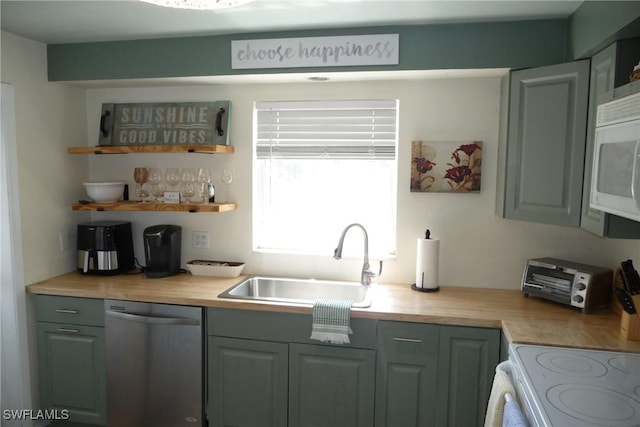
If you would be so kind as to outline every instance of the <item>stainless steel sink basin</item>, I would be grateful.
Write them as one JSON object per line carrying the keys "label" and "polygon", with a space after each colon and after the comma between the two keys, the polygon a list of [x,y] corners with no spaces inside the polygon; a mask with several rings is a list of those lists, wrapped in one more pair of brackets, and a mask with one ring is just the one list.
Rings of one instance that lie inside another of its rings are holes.
{"label": "stainless steel sink basin", "polygon": [[250,277],[237,284],[220,294],[219,298],[226,298],[308,304],[312,305],[316,299],[325,299],[348,300],[353,301],[352,307],[359,308],[365,308],[370,306],[372,301],[372,287],[353,282],[328,281],[322,280],[281,278],[257,277]]}

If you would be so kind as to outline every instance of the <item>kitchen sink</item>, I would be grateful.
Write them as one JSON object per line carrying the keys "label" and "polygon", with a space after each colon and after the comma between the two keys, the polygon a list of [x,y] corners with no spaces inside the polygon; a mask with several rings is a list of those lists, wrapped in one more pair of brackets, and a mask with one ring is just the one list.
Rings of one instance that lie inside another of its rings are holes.
{"label": "kitchen sink", "polygon": [[368,308],[372,302],[372,287],[355,282],[350,282],[304,279],[259,277],[250,277],[228,289],[218,296],[224,298],[292,303],[299,303],[312,305],[316,299],[324,299],[351,300],[354,308]]}

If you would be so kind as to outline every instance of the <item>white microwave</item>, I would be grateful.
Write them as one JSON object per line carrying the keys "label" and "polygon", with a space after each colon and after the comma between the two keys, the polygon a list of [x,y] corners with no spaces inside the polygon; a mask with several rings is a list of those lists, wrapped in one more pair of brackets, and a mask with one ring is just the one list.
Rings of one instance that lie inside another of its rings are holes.
{"label": "white microwave", "polygon": [[590,206],[596,209],[633,220],[640,221],[640,92],[599,105],[597,111],[597,115],[590,201]]}

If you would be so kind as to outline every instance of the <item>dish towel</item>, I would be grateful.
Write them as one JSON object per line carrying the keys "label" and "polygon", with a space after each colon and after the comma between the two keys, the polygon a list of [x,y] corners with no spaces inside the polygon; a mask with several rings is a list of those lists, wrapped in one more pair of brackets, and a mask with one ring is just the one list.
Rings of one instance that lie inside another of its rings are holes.
{"label": "dish towel", "polygon": [[313,308],[313,318],[311,339],[317,340],[322,342],[336,344],[346,344],[350,343],[349,334],[353,333],[350,327],[350,310],[352,305],[352,301],[342,300],[319,299],[315,301]]}
{"label": "dish towel", "polygon": [[508,362],[503,362],[497,365],[487,409],[484,427],[501,427],[503,424],[503,417],[505,406],[505,394],[509,393],[513,396],[517,395],[512,384],[507,370],[509,366]]}
{"label": "dish towel", "polygon": [[528,427],[528,423],[526,421],[518,403],[516,400],[510,400],[505,403],[504,408],[502,427]]}

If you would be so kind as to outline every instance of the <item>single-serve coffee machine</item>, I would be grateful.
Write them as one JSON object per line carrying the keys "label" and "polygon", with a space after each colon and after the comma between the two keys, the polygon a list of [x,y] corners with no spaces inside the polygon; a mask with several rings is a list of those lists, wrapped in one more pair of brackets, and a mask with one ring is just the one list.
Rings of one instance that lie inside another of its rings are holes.
{"label": "single-serve coffee machine", "polygon": [[77,225],[77,270],[83,274],[102,275],[114,275],[128,272],[135,266],[131,223],[124,221],[97,221]]}
{"label": "single-serve coffee machine", "polygon": [[169,276],[180,273],[181,251],[181,227],[176,225],[156,225],[145,228],[143,235],[146,265],[145,267],[145,275],[150,278],[157,278]]}

